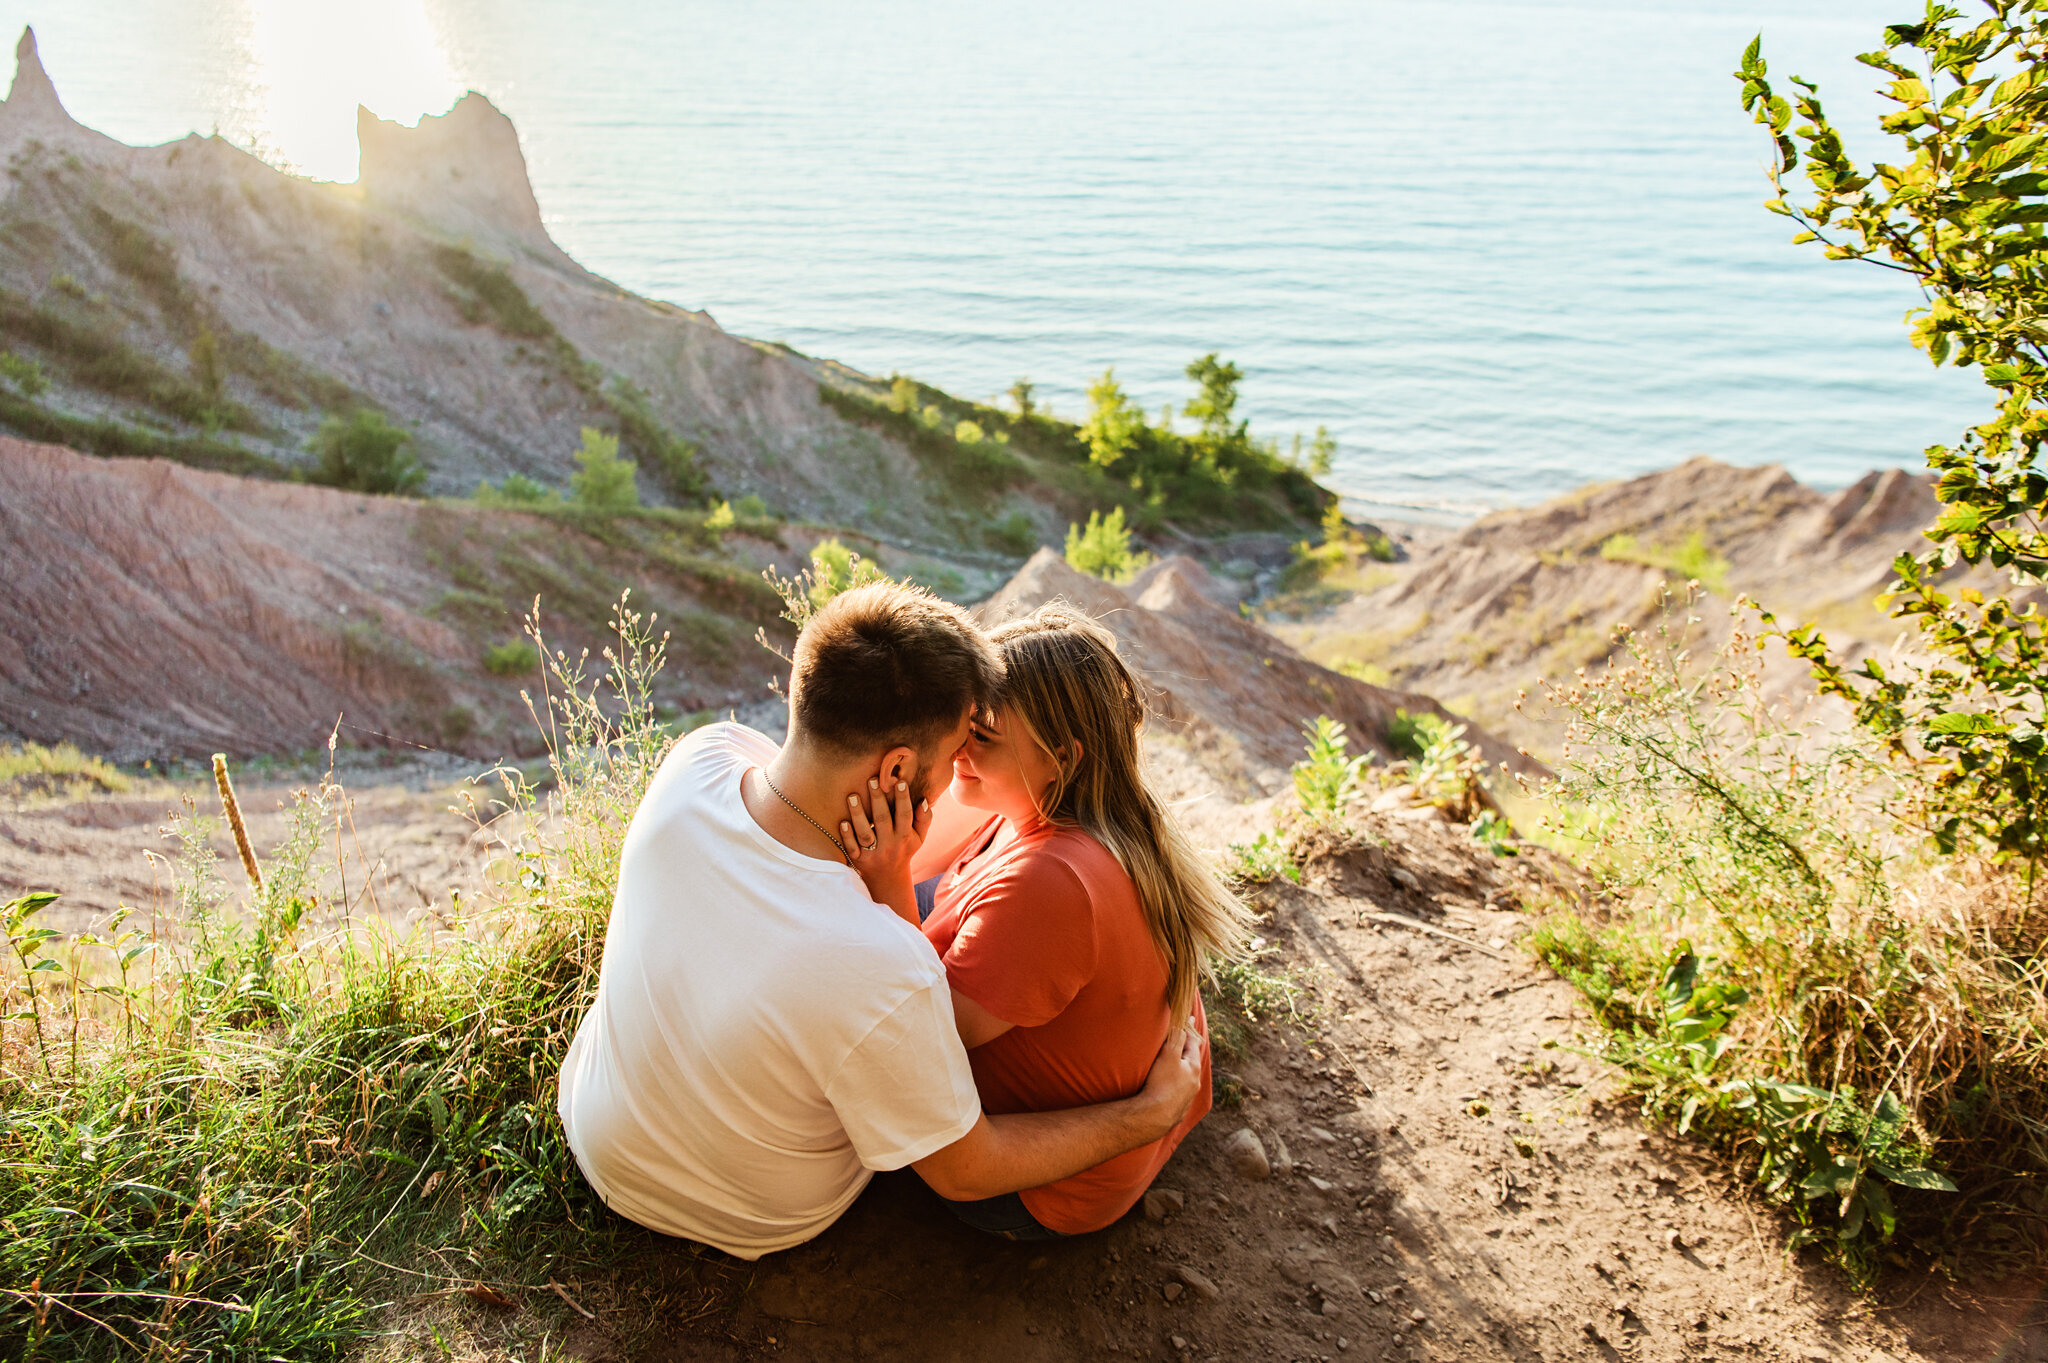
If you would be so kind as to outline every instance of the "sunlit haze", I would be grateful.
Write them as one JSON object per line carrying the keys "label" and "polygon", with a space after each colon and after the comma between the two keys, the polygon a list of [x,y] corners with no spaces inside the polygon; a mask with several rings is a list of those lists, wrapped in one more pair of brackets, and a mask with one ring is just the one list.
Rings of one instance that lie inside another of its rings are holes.
{"label": "sunlit haze", "polygon": [[248,86],[256,121],[247,139],[276,163],[317,178],[349,181],[357,175],[358,151],[354,112],[358,104],[385,118],[413,124],[423,114],[445,111],[461,91],[421,0],[350,0],[346,3],[308,3],[304,0],[253,0],[248,6],[249,51]]}

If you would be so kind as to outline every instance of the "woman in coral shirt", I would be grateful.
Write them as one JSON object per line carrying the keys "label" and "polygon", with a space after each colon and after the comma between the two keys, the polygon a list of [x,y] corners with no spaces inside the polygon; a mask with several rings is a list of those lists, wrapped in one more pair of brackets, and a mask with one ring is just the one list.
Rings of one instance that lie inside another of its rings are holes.
{"label": "woman in coral shirt", "polygon": [[[1114,635],[1070,607],[1051,605],[994,631],[1007,671],[998,706],[976,719],[956,758],[951,793],[910,831],[878,804],[872,827],[861,811],[842,829],[877,900],[908,907],[912,880],[923,929],[946,965],[958,1024],[985,1110],[993,1114],[1058,1110],[1137,1093],[1170,1028],[1182,1018],[1207,1037],[1197,983],[1208,957],[1240,951],[1249,915],[1202,858],[1147,783],[1137,736],[1145,713],[1142,687],[1117,653]],[[1117,1220],[1139,1199],[1180,1141],[1210,1108],[1207,1086],[1182,1123],[1166,1137],[1060,1182],[981,1202],[948,1204],[969,1224],[1014,1240],[1093,1232]],[[924,836],[907,859],[904,840]]]}

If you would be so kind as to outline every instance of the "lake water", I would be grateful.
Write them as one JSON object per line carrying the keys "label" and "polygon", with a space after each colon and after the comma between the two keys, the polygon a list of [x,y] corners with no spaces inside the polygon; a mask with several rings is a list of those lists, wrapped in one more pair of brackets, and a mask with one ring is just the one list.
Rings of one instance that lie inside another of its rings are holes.
{"label": "lake water", "polygon": [[1501,0],[1497,3],[1161,0],[1007,3],[648,0],[0,0],[0,25],[34,23],[58,91],[81,120],[134,143],[212,129],[321,178],[354,178],[354,104],[409,122],[478,87],[516,120],[549,229],[572,255],[631,289],[711,311],[726,328],[982,397],[1027,374],[1063,414],[1079,415],[1087,382],[1107,366],[1151,409],[1186,398],[1185,362],[1212,349],[1240,363],[1253,430],[1282,437],[1326,424],[1342,444],[1332,483],[1356,499],[1458,510],[1525,501],[1704,453],[1741,464],[1780,460],[1808,481],[1838,486],[1874,465],[1907,464],[1988,410],[1973,375],[1931,371],[1899,324],[1917,293],[1877,266],[1825,262],[1764,210],[1766,140],[1740,110],[1730,70],[1759,30],[1775,74],[1818,78],[1837,119],[1874,127],[1873,74],[1850,59],[1902,12],[1897,0]]}

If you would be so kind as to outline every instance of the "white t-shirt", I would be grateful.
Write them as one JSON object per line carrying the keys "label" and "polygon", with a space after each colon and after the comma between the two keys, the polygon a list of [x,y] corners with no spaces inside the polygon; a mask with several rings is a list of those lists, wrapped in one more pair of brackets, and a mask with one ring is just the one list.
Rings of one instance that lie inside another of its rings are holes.
{"label": "white t-shirt", "polygon": [[957,1032],[944,968],[920,931],[871,898],[851,868],[795,852],[768,835],[747,811],[740,790],[745,771],[771,763],[778,748],[752,728],[724,722],[699,729],[679,742],[657,771],[626,835],[596,1000],[580,1023],[560,1075],[558,1108],[570,1145],[587,1180],[613,1210],[649,1228],[703,1242],[748,1260],[802,1243],[832,1224],[877,1171],[902,1167],[962,1138],[980,1117],[979,1098]]}

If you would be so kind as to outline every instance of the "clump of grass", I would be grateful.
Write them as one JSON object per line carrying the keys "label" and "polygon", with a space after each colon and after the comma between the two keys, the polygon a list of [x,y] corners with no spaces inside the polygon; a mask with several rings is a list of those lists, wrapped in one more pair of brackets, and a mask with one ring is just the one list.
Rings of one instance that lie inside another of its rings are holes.
{"label": "clump of grass", "polygon": [[1279,949],[1261,937],[1253,938],[1243,957],[1213,961],[1203,992],[1212,1045],[1219,1057],[1241,1061],[1249,1051],[1250,1028],[1281,1021],[1303,1026],[1311,1020],[1311,1011],[1304,1001],[1305,989],[1292,970],[1271,968],[1270,962]]}
{"label": "clump of grass", "polygon": [[1291,883],[1300,884],[1302,874],[1300,866],[1289,850],[1284,840],[1269,832],[1261,832],[1249,843],[1229,843],[1226,874],[1239,885],[1257,885],[1283,879]]}
{"label": "clump of grass", "polygon": [[498,642],[487,648],[483,656],[484,669],[495,676],[511,677],[535,672],[542,662],[532,643],[524,638]]}
{"label": "clump of grass", "polygon": [[488,324],[507,336],[528,339],[553,339],[558,335],[556,328],[500,263],[483,259],[464,246],[442,245],[434,248],[434,263],[452,283],[450,296],[465,319],[475,324]]}
{"label": "clump of grass", "polygon": [[1819,715],[1775,707],[1764,690],[1761,642],[1740,617],[1728,643],[1704,669],[1686,654],[1684,624],[1621,637],[1622,654],[1606,673],[1553,692],[1571,722],[1554,800],[1553,831],[1599,830],[1576,844],[1607,894],[1604,916],[1561,915],[1533,936],[1535,949],[1585,993],[1604,1028],[1590,1044],[1641,1092],[1646,1111],[1714,1142],[1801,1222],[1800,1241],[1818,1243],[1863,1282],[1900,1240],[1955,1268],[1964,1256],[2037,1264],[2048,1241],[2048,1222],[2035,1190],[2048,1170],[2048,919],[2028,878],[1984,861],[1929,859],[1923,835],[1893,817],[1910,807],[1914,767],[1889,761],[1857,732],[1833,733]]}
{"label": "clump of grass", "polygon": [[69,742],[50,747],[31,742],[18,746],[0,748],[0,797],[19,799],[43,797],[58,799],[76,798],[82,795],[124,792],[132,787],[132,779],[109,762],[86,754]]}
{"label": "clump of grass", "polygon": [[1717,593],[1726,592],[1730,563],[1707,543],[1703,530],[1694,530],[1678,545],[1645,544],[1632,534],[1618,532],[1601,544],[1601,556],[1607,560],[1640,563],[1672,574],[1682,581],[1695,581],[1708,590]]}

